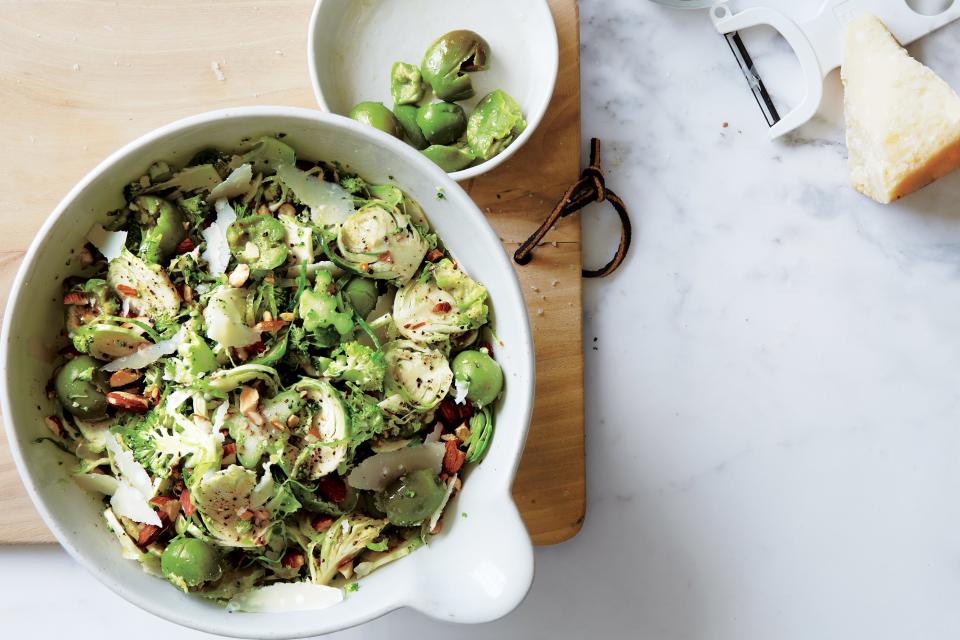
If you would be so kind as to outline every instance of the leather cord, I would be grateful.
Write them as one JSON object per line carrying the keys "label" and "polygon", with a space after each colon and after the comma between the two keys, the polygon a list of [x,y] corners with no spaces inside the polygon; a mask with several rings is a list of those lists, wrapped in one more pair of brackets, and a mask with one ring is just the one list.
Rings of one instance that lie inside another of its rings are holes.
{"label": "leather cord", "polygon": [[532,260],[534,250],[560,219],[577,212],[590,203],[606,201],[614,208],[621,222],[621,234],[618,248],[610,261],[599,269],[582,269],[582,276],[586,278],[604,277],[614,272],[622,263],[629,249],[632,237],[632,227],[625,204],[612,190],[606,188],[604,174],[601,165],[601,143],[598,138],[591,139],[590,164],[583,171],[578,181],[570,186],[544,221],[530,237],[520,245],[514,255],[515,262],[522,265],[528,264]]}

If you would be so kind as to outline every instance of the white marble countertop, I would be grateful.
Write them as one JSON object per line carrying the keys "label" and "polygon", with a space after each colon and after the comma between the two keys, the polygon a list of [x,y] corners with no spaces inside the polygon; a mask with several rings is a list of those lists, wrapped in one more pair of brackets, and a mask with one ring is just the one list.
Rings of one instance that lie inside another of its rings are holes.
{"label": "white marble countertop", "polygon": [[[895,206],[876,206],[847,187],[837,78],[830,78],[823,118],[786,141],[770,143],[760,114],[722,39],[715,35],[704,12],[671,12],[641,0],[582,0],[584,135],[603,138],[608,182],[632,207],[636,236],[631,256],[615,277],[586,283],[585,314],[589,500],[582,534],[566,544],[537,550],[537,579],[525,603],[503,621],[480,627],[451,627],[410,612],[395,613],[337,638],[456,637],[735,639],[956,638],[960,633],[960,331],[960,174],[952,176]],[[107,638],[133,634],[179,638],[209,637],[166,624],[117,598],[56,548],[0,548],[0,618],[5,637]],[[960,25],[920,42],[913,51],[960,87]],[[599,266],[615,226],[609,211],[595,210],[586,217],[587,260]],[[751,33],[757,54],[776,51],[772,37]],[[789,75],[769,82],[788,96]],[[814,1],[784,4],[813,9]]]}

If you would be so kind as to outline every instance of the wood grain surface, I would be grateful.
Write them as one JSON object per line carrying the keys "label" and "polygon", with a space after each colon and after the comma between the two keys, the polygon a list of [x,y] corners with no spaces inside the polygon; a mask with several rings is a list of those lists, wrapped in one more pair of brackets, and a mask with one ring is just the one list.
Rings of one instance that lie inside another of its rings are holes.
{"label": "wood grain surface", "polygon": [[[253,103],[316,107],[307,75],[306,31],[312,0],[207,1],[6,0],[0,12],[0,135],[5,147],[0,169],[0,296],[4,305],[19,262],[41,223],[70,187],[109,153],[134,138],[174,119],[214,109]],[[529,266],[517,267],[531,317],[536,347],[537,386],[533,423],[513,492],[535,544],[558,543],[577,534],[585,511],[580,258],[580,226],[572,219],[553,230]],[[564,189],[579,174],[580,138],[578,7],[576,0],[550,0],[560,38],[560,73],[551,107],[533,137],[509,162],[462,185],[486,213],[509,254],[538,225]],[[0,438],[0,543],[40,543],[53,541],[22,488],[4,438]]]}

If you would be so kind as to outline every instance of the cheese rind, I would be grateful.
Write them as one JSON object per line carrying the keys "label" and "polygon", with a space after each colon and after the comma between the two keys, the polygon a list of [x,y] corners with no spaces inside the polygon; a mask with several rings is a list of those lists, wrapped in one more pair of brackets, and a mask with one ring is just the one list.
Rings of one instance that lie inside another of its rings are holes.
{"label": "cheese rind", "polygon": [[849,166],[853,187],[880,203],[887,203],[909,194],[960,167],[960,96],[931,70],[910,56],[879,19],[871,15],[862,15],[847,27],[841,76],[845,88],[844,103]]}

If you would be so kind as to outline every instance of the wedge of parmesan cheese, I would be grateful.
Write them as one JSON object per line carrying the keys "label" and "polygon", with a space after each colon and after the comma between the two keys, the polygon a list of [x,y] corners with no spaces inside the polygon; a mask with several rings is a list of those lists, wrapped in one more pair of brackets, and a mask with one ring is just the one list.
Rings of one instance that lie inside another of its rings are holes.
{"label": "wedge of parmesan cheese", "polygon": [[917,190],[960,166],[960,96],[931,70],[910,56],[879,19],[871,15],[863,15],[851,22],[846,31],[841,75],[845,90],[844,102],[849,163],[853,187],[880,203],[888,203]]}

